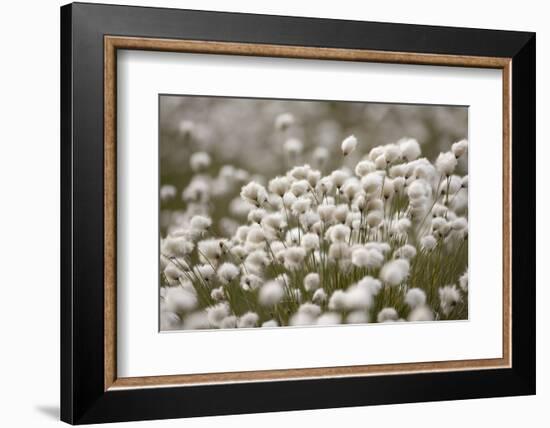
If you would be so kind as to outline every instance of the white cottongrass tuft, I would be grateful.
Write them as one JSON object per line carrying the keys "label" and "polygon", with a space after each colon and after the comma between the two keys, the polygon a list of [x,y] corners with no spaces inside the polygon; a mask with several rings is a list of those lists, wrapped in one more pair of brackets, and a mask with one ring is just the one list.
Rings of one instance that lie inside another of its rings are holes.
{"label": "white cottongrass tuft", "polygon": [[342,320],[342,317],[340,313],[332,312],[324,312],[318,319],[317,317],[316,324],[319,325],[336,325],[341,324]]}
{"label": "white cottongrass tuft", "polygon": [[202,232],[206,232],[211,226],[212,225],[212,221],[209,217],[200,215],[196,215],[191,218],[190,224],[191,228]]}
{"label": "white cottongrass tuft", "polygon": [[289,128],[294,124],[295,120],[294,116],[290,113],[282,113],[277,116],[275,120],[275,128],[279,131],[285,131]]}
{"label": "white cottongrass tuft", "polygon": [[377,315],[377,321],[380,323],[397,321],[399,317],[397,312],[394,308],[388,307],[386,307],[381,310]]}
{"label": "white cottongrass tuft", "polygon": [[268,201],[268,195],[266,189],[261,185],[253,181],[242,187],[241,192],[241,196],[245,201],[250,203],[256,206],[260,206],[264,204]]}
{"label": "white cottongrass tuft", "polygon": [[232,263],[226,262],[221,265],[218,269],[217,273],[221,283],[224,285],[226,285],[230,283],[239,276],[240,272],[239,268]]}
{"label": "white cottongrass tuft", "polygon": [[317,290],[320,286],[320,277],[318,273],[310,273],[305,276],[304,281],[304,288],[308,291],[313,291]]}
{"label": "white cottongrass tuft", "polygon": [[449,315],[453,311],[456,306],[461,300],[461,296],[458,290],[455,285],[446,285],[438,290],[440,301],[440,306],[442,311],[445,315]]}
{"label": "white cottongrass tuft", "polygon": [[195,172],[201,172],[209,168],[211,164],[211,159],[209,154],[205,152],[197,152],[192,154],[190,158],[190,163],[191,169]]}
{"label": "white cottongrass tuft", "polygon": [[456,158],[458,158],[462,156],[466,153],[467,153],[468,145],[468,140],[464,139],[452,144],[452,151]]}
{"label": "white cottongrass tuft", "polygon": [[403,156],[408,162],[415,160],[420,156],[421,152],[420,146],[417,140],[413,139],[404,139],[399,142],[400,149]]}
{"label": "white cottongrass tuft", "polygon": [[399,259],[388,262],[384,265],[381,270],[380,274],[380,278],[386,283],[393,286],[401,284],[407,278],[409,270],[409,262],[405,259]]}
{"label": "white cottongrass tuft", "polygon": [[178,286],[173,287],[167,287],[165,291],[164,302],[167,310],[176,313],[187,312],[192,310],[196,308],[198,303],[197,299],[196,294],[189,291]]}
{"label": "white cottongrass tuft", "polygon": [[320,288],[313,293],[312,300],[313,302],[318,304],[322,304],[326,302],[328,297],[326,292],[324,289]]}
{"label": "white cottongrass tuft", "polygon": [[418,306],[411,311],[407,319],[411,322],[432,321],[433,321],[434,317],[434,315],[432,311],[429,307],[425,306]]}
{"label": "white cottongrass tuft", "polygon": [[457,165],[457,161],[455,155],[451,152],[446,152],[440,154],[437,159],[435,164],[436,168],[439,172],[441,174],[448,177],[453,173]]}
{"label": "white cottongrass tuft", "polygon": [[206,310],[209,322],[212,326],[216,327],[220,327],[221,323],[226,317],[230,315],[230,308],[228,302],[223,302],[216,305],[207,308]]}
{"label": "white cottongrass tuft", "polygon": [[343,140],[343,141],[341,145],[341,149],[344,156],[346,156],[353,152],[356,149],[357,145],[357,141],[356,136],[352,135]]}
{"label": "white cottongrass tuft", "polygon": [[346,317],[346,323],[349,324],[361,324],[368,323],[369,319],[367,311],[357,310],[359,311],[353,311],[349,313]]}
{"label": "white cottongrass tuft", "polygon": [[286,140],[284,144],[284,149],[287,154],[292,157],[295,157],[301,154],[303,150],[303,143],[299,139],[293,138],[289,138],[291,139]]}
{"label": "white cottongrass tuft", "polygon": [[467,271],[462,275],[460,276],[459,281],[459,285],[462,290],[462,291],[467,292],[468,290],[468,273]]}
{"label": "white cottongrass tuft", "polygon": [[259,315],[253,312],[248,312],[238,318],[237,327],[242,328],[252,328],[257,326],[259,319]]}
{"label": "white cottongrass tuft", "polygon": [[263,285],[260,289],[258,299],[260,304],[264,306],[271,306],[275,305],[281,301],[284,295],[284,289],[279,281],[269,281]]}
{"label": "white cottongrass tuft", "polygon": [[407,291],[405,298],[405,303],[412,309],[413,309],[419,306],[423,306],[426,302],[427,297],[425,292],[419,288],[412,288]]}
{"label": "white cottongrass tuft", "polygon": [[436,247],[437,243],[437,242],[436,238],[432,235],[427,235],[421,238],[421,249],[425,251],[431,251]]}

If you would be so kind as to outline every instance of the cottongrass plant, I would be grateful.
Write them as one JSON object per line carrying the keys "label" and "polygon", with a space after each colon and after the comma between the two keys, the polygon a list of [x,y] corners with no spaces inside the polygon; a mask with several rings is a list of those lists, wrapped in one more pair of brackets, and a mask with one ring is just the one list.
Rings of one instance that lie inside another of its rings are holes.
{"label": "cottongrass plant", "polygon": [[[413,139],[403,139],[395,143],[374,147],[351,169],[346,167],[324,172],[307,164],[293,166],[287,172],[268,181],[226,165],[214,176],[206,175],[212,161],[207,153],[195,153],[190,160],[195,175],[182,194],[188,210],[160,242],[161,290],[161,330],[296,326],[466,319],[468,306],[468,177],[456,175],[458,160],[467,153],[467,140],[457,142],[432,162],[422,157],[419,143]],[[229,198],[229,211],[242,222],[223,217],[215,226],[211,218],[212,201],[220,197]],[[342,161],[362,146],[353,135],[341,143]],[[281,115],[275,123],[278,130],[285,130],[295,122],[291,115]],[[291,156],[299,149],[299,141],[287,140],[284,146]],[[169,185],[161,188],[161,200],[174,197],[175,188]],[[326,154],[319,148],[313,154],[322,158]],[[229,197],[240,189],[239,199]]]}

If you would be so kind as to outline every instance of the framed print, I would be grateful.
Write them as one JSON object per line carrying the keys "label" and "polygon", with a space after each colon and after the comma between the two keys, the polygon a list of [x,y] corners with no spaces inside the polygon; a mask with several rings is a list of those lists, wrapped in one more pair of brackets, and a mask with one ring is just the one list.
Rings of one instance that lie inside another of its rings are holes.
{"label": "framed print", "polygon": [[73,3],[61,8],[61,177],[62,203],[61,384],[62,420],[75,424],[535,394],[535,37],[533,33]]}

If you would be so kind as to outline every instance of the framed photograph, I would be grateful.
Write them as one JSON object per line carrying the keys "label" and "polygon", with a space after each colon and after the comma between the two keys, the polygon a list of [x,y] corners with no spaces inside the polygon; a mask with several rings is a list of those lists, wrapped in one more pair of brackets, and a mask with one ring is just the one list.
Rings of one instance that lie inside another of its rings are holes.
{"label": "framed photograph", "polygon": [[75,3],[61,7],[61,254],[61,420],[75,424],[535,394],[535,37],[534,33]]}

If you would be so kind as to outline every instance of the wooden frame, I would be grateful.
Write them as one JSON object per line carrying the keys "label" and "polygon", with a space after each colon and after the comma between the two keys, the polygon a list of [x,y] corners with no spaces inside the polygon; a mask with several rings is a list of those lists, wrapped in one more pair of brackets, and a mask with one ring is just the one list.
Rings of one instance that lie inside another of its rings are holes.
{"label": "wooden frame", "polygon": [[[506,367],[511,366],[511,320],[510,315],[511,267],[510,263],[511,245],[511,236],[509,228],[511,208],[510,127],[510,102],[511,58],[384,52],[361,50],[287,46],[184,40],[174,40],[111,36],[105,36],[104,42],[105,50],[105,168],[104,172],[105,188],[105,256],[104,260],[105,282],[105,389],[169,385],[181,385],[254,381],[280,379],[286,380],[295,379],[370,375],[452,370],[482,369]],[[397,364],[260,371],[130,378],[116,378],[116,167],[116,53],[118,49],[130,49],[192,53],[259,56],[394,63],[489,68],[501,69],[503,74],[503,180],[504,184],[503,193],[503,357],[499,359],[487,359],[401,364]]]}
{"label": "wooden frame", "polygon": [[[380,399],[368,394],[361,400],[340,401],[336,397],[321,404],[300,400],[302,408],[533,393],[534,389],[534,335],[522,339],[521,333],[534,329],[534,282],[521,284],[528,292],[519,297],[516,290],[519,276],[534,276],[534,259],[526,261],[517,250],[534,254],[533,242],[528,241],[534,233],[534,224],[518,222],[535,215],[525,211],[535,201],[531,191],[517,192],[534,181],[534,171],[522,168],[528,158],[511,142],[521,129],[523,144],[529,144],[534,155],[534,115],[527,116],[519,109],[534,109],[534,38],[532,34],[374,23],[345,23],[337,21],[185,11],[175,11],[169,16],[166,9],[152,9],[74,4],[62,8],[62,130],[62,189],[66,198],[63,205],[62,266],[63,271],[62,314],[62,419],[72,423],[107,421],[290,409],[295,405],[287,400],[246,408],[240,407],[232,400],[222,409],[209,409],[197,404],[197,397],[208,392],[240,390],[252,396],[254,389],[271,386],[285,391],[286,379],[305,388],[338,386],[346,382],[360,389],[382,382],[385,374],[417,386],[436,379],[441,385],[456,379],[498,382],[500,388],[488,385],[476,393],[460,389],[453,395],[436,395],[433,389],[417,397],[401,395]],[[378,62],[495,68],[503,71],[503,205],[503,357],[499,359],[340,367],[138,378],[116,378],[116,53],[117,49],[126,49]],[[94,269],[92,280],[83,280],[77,255],[85,255],[76,244],[84,236],[81,212],[77,204],[85,195],[92,196],[93,211],[103,214],[92,226],[104,239],[92,239],[96,257],[87,269]],[[213,20],[222,24],[240,18],[247,29],[269,24],[259,37],[254,37],[247,32],[229,37],[215,31],[205,35],[199,25],[195,33],[183,29],[179,35],[161,31],[164,23],[204,23]],[[352,37],[339,39],[337,30],[345,25],[357,26],[357,34],[381,34],[390,30],[397,35],[391,45],[353,46],[358,41]],[[114,408],[112,402],[136,403],[154,395],[154,400],[172,400],[171,410],[161,414],[157,409]],[[289,41],[278,40],[275,31],[280,24],[296,29],[305,20],[313,29]],[[97,85],[103,80],[103,99],[95,98],[90,109],[82,109],[80,103],[89,97],[83,85],[92,81]],[[84,341],[92,338],[95,352],[102,337],[101,359],[94,358],[93,364],[85,358],[77,332]],[[414,35],[436,36],[445,41],[442,46],[414,47]],[[131,17],[119,28],[106,28],[100,20],[106,13]],[[73,52],[84,42],[93,43],[95,51],[77,64]],[[153,29],[141,29],[137,23],[140,17],[155,15]],[[83,296],[102,290],[103,299],[91,305],[83,303]],[[90,149],[94,150],[91,164],[85,165],[76,151]],[[83,318],[101,304],[103,319],[93,316],[94,325]],[[320,46],[310,41],[330,28],[330,37]],[[98,178],[103,175],[102,184],[85,185],[79,178]],[[177,407],[175,396],[184,396],[193,407]],[[85,17],[92,21],[93,35],[79,25]],[[475,41],[481,31],[489,49],[477,47]],[[83,138],[81,132],[94,127],[94,140]],[[81,68],[85,63],[92,68],[93,77],[85,76]],[[144,387],[163,386],[162,391],[145,393]],[[93,368],[90,379],[84,379],[86,365]],[[90,402],[90,398],[100,395],[104,404]],[[512,180],[512,158],[515,171],[521,172]],[[518,199],[521,207],[511,212]]]}

